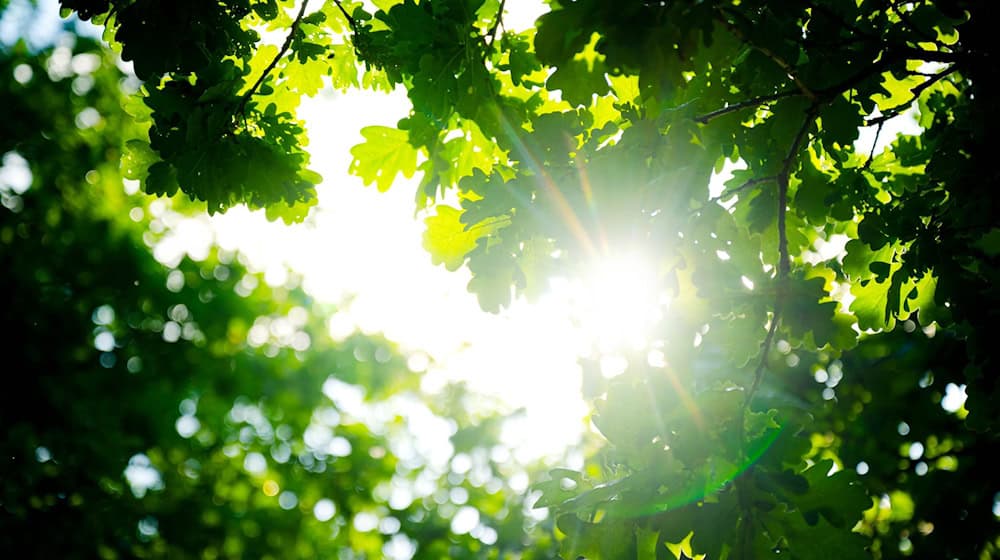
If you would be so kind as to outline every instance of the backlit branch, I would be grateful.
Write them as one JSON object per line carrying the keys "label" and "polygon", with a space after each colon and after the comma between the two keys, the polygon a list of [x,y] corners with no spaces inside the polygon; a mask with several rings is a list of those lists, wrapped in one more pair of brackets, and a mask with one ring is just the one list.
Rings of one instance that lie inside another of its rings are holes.
{"label": "backlit branch", "polygon": [[[779,238],[779,260],[777,276],[778,285],[775,295],[773,311],[765,338],[761,346],[761,357],[755,369],[751,386],[747,391],[738,415],[739,452],[741,459],[746,460],[746,414],[761,383],[766,369],[770,351],[782,315],[790,265],[786,227],[787,200],[790,177],[794,162],[818,113],[819,103],[814,103],[807,112],[806,116],[796,135],[782,164],[782,168],[776,178],[778,189],[777,225]],[[754,508],[744,479],[753,469],[752,464],[737,482],[737,496],[741,509],[744,513],[740,521],[738,558],[747,558],[754,539],[753,512]]]}
{"label": "backlit branch", "polygon": [[[744,411],[748,408],[762,380],[766,366],[769,351],[777,325],[780,320],[784,304],[785,286],[790,270],[790,257],[788,247],[786,216],[789,182],[793,164],[807,135],[808,130],[816,117],[819,107],[815,104],[808,112],[782,164],[782,169],[776,178],[778,189],[777,227],[779,240],[779,259],[777,276],[778,286],[775,297],[774,309],[768,333],[762,345],[761,358],[756,368],[751,386],[746,395],[743,405]],[[745,444],[741,437],[741,446]]]}
{"label": "backlit branch", "polygon": [[870,152],[868,158],[862,168],[862,171],[866,171],[871,167],[874,157],[876,148],[882,131],[883,130],[884,122],[879,122],[876,131]]}

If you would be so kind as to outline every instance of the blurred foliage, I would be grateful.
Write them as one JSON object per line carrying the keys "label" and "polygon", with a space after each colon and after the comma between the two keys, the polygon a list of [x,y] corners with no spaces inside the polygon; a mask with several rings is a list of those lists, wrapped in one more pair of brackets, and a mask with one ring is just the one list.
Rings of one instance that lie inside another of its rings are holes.
{"label": "blurred foliage", "polygon": [[314,304],[292,278],[283,286],[270,286],[244,266],[240,255],[214,248],[206,258],[185,257],[173,268],[156,261],[150,248],[168,233],[170,206],[136,191],[120,174],[122,151],[141,128],[120,105],[136,80],[117,69],[114,55],[92,40],[66,34],[53,47],[36,53],[20,42],[0,50],[0,153],[5,154],[0,215],[0,291],[7,295],[2,311],[4,389],[0,394],[0,557],[14,558],[549,558],[544,520],[523,503],[530,465],[518,464],[498,434],[503,421],[486,402],[457,385],[437,394],[422,394],[416,374],[393,343],[378,336],[352,335],[342,342],[331,341],[325,325],[332,310]]}
{"label": "blurred foliage", "polygon": [[[638,250],[654,264],[658,286],[673,301],[645,347],[621,352],[629,367],[611,379],[602,374],[600,353],[584,363],[584,393],[594,404],[594,426],[607,442],[580,471],[559,468],[535,479],[540,505],[555,513],[551,535],[526,545],[538,555],[557,543],[563,558],[891,558],[991,558],[1000,554],[1000,508],[990,451],[997,443],[1000,395],[992,333],[997,324],[1000,235],[991,136],[1000,123],[990,87],[998,81],[992,3],[957,0],[666,1],[552,0],[530,30],[506,29],[503,0],[382,0],[362,2],[63,0],[64,11],[102,25],[109,45],[134,65],[140,88],[111,119],[131,115],[137,129],[121,136],[123,173],[153,195],[181,191],[213,212],[244,203],[290,221],[303,219],[314,199],[302,125],[294,114],[300,99],[323,88],[405,89],[413,109],[395,127],[366,127],[348,170],[385,191],[399,175],[420,177],[416,204],[428,213],[424,243],[433,261],[453,270],[466,266],[483,310],[499,313],[515,297],[542,294],[553,276],[582,275],[595,261]],[[44,108],[4,122],[3,140],[22,138],[58,117]],[[68,149],[41,155],[16,147],[30,165],[67,168]],[[2,85],[4,107],[24,97],[19,80]],[[65,135],[47,138],[92,147],[87,130]],[[108,223],[120,223],[125,206],[111,206]],[[97,158],[113,168],[119,155],[114,149]],[[279,45],[260,40],[265,31],[285,38]],[[40,91],[23,102],[48,108]],[[76,354],[46,352],[44,359],[70,360]],[[70,267],[82,281],[81,252]],[[77,198],[59,193],[64,207]],[[99,213],[103,204],[78,204]]]}

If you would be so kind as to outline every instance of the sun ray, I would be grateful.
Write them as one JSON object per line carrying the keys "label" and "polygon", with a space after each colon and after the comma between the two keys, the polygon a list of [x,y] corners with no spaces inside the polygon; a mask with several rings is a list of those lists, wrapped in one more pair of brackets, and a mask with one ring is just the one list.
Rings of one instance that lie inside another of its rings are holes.
{"label": "sun ray", "polygon": [[592,256],[596,255],[597,251],[591,238],[586,229],[561,190],[548,172],[526,145],[517,132],[510,124],[504,115],[497,110],[497,118],[523,159],[535,174],[541,187],[542,192],[550,198],[554,203],[558,214],[582,247],[587,255]]}

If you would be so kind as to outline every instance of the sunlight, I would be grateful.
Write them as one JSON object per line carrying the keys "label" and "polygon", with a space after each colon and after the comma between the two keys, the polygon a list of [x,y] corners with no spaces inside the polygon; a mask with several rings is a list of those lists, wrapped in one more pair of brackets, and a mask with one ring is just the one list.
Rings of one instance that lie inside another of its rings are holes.
{"label": "sunlight", "polygon": [[[237,208],[211,218],[182,219],[164,211],[158,218],[170,232],[156,248],[160,262],[175,264],[186,255],[198,259],[213,240],[227,251],[238,251],[251,272],[266,272],[266,283],[284,284],[289,269],[301,274],[303,288],[317,301],[339,306],[328,322],[329,336],[340,341],[356,331],[368,334],[381,333],[412,355],[412,368],[423,373],[422,389],[434,393],[450,382],[465,382],[471,390],[501,399],[508,407],[522,411],[504,426],[501,438],[522,461],[555,454],[580,439],[589,409],[580,396],[581,371],[576,359],[588,351],[578,327],[568,319],[575,308],[567,302],[566,292],[533,305],[519,299],[499,315],[485,314],[467,288],[468,270],[451,272],[433,264],[420,242],[424,224],[413,212],[413,194],[418,179],[399,179],[386,193],[364,187],[358,178],[347,174],[351,147],[363,140],[359,129],[373,124],[393,127],[411,108],[403,89],[385,95],[363,91],[336,93],[326,90],[316,97],[303,99],[300,115],[309,125],[313,168],[327,179],[319,187],[320,204],[307,223],[291,227],[265,221],[263,213]],[[636,301],[625,304],[619,318],[609,310],[587,312],[582,324],[611,320],[607,329],[595,329],[596,338],[607,339],[629,321],[627,309],[638,309],[642,299],[636,294]],[[542,2],[526,0],[509,9],[503,27],[510,29],[527,28],[546,7]],[[616,305],[613,294],[616,284],[633,293],[636,287],[614,280],[613,274],[603,274],[598,288],[581,290],[579,301],[608,301],[598,309]],[[635,328],[634,338],[641,338],[643,331]]]}
{"label": "sunlight", "polygon": [[581,371],[576,359],[587,351],[578,329],[570,320],[565,295],[532,305],[520,298],[498,315],[482,312],[475,295],[466,290],[470,275],[465,268],[453,273],[433,264],[420,242],[424,224],[412,210],[416,180],[399,179],[386,193],[364,187],[358,178],[346,174],[350,147],[363,140],[358,130],[369,123],[393,126],[409,107],[401,91],[386,95],[358,92],[322,95],[303,101],[302,113],[310,128],[315,167],[327,180],[319,187],[320,205],[306,223],[290,227],[266,221],[262,213],[236,208],[214,217],[182,218],[164,210],[157,217],[169,232],[157,247],[158,258],[173,265],[186,255],[197,259],[212,240],[225,250],[238,253],[251,271],[265,273],[265,281],[282,284],[291,270],[301,275],[302,287],[318,302],[338,306],[328,323],[329,336],[341,341],[354,332],[384,335],[412,355],[412,369],[422,372],[422,389],[435,394],[450,382],[465,382],[472,391],[500,399],[507,408],[522,411],[504,426],[501,438],[521,460],[557,454],[580,439],[589,409],[580,396]]}
{"label": "sunlight", "polygon": [[662,319],[665,308],[669,302],[665,294],[658,290],[655,272],[649,260],[638,252],[605,257],[591,265],[583,278],[569,286],[573,319],[577,321],[586,341],[602,353],[628,349],[637,350],[647,346],[652,329]]}

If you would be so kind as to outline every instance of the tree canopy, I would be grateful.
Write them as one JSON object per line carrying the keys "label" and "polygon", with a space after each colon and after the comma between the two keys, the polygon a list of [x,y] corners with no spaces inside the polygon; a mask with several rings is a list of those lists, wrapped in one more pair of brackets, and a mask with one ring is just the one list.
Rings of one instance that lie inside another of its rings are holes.
{"label": "tree canopy", "polygon": [[[554,468],[533,478],[537,508],[548,508],[552,533],[532,532],[514,512],[518,492],[469,496],[478,512],[494,513],[495,542],[449,535],[432,505],[394,517],[419,556],[543,557],[628,558],[990,558],[998,555],[1000,502],[989,456],[999,426],[997,359],[990,350],[998,308],[1000,233],[989,137],[999,119],[989,89],[997,74],[990,3],[961,0],[649,1],[552,0],[530,30],[505,27],[506,0],[259,1],[255,0],[62,0],[63,12],[103,26],[105,42],[134,70],[135,90],[121,89],[114,73],[96,74],[82,94],[42,56],[16,46],[2,51],[0,101],[11,116],[0,123],[0,151],[25,159],[42,191],[4,192],[3,260],[15,302],[3,316],[13,325],[16,370],[39,372],[30,393],[5,395],[2,413],[14,459],[2,499],[10,547],[37,510],[65,524],[92,523],[79,537],[120,555],[208,554],[204,538],[223,543],[214,556],[259,556],[295,542],[302,557],[333,549],[364,557],[384,550],[315,525],[288,527],[288,535],[327,531],[307,540],[281,540],[287,520],[245,493],[200,503],[193,518],[177,493],[162,503],[120,501],[92,517],[90,498],[124,493],[111,474],[140,442],[157,442],[134,461],[159,461],[195,497],[242,487],[211,475],[237,476],[225,464],[248,460],[255,445],[302,449],[330,366],[376,395],[396,393],[414,374],[357,356],[392,343],[364,338],[333,348],[313,336],[307,352],[276,341],[270,354],[240,345],[256,316],[287,316],[309,306],[284,293],[273,310],[249,309],[231,288],[241,275],[222,254],[163,275],[133,242],[119,185],[123,176],[154,196],[185,195],[211,214],[244,204],[290,223],[305,219],[317,198],[299,103],[323,89],[405,90],[412,109],[395,127],[368,126],[346,169],[380,190],[393,188],[399,176],[419,178],[414,207],[426,216],[425,246],[435,264],[472,272],[469,287],[487,313],[545,293],[553,276],[583,274],[593,263],[634,251],[651,264],[656,290],[647,307],[663,311],[644,344],[614,351],[628,364],[617,376],[602,370],[599,350],[583,362],[585,397],[593,403],[593,425],[605,442],[580,469]],[[366,425],[351,433],[347,480],[370,493],[395,475],[383,432]],[[138,542],[110,519],[152,511],[165,538]],[[304,503],[319,458],[278,465]],[[228,421],[179,440],[171,408],[186,397],[182,417]],[[111,427],[108,440],[74,439],[67,427],[90,421]],[[274,403],[284,417],[269,419],[267,407],[232,402],[245,392]],[[351,487],[336,496],[337,515],[356,518]],[[134,362],[163,374],[121,378]],[[101,127],[85,126],[87,109],[105,119]],[[171,349],[183,334],[189,354]],[[76,244],[101,238],[108,248]],[[166,539],[171,522],[186,527]]]}

